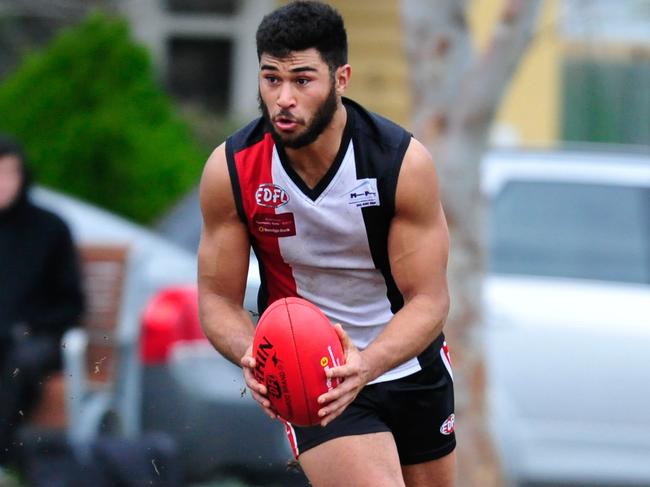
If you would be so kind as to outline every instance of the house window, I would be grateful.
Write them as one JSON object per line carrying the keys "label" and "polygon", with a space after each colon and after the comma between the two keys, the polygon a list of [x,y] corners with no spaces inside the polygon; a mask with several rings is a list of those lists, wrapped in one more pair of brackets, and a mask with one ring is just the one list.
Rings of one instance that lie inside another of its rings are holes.
{"label": "house window", "polygon": [[180,101],[195,104],[215,112],[225,112],[229,109],[230,79],[233,46],[230,39],[172,37],[168,42],[168,71],[167,78],[170,90]]}
{"label": "house window", "polygon": [[236,0],[166,0],[167,8],[170,11],[174,13],[202,13],[226,15],[233,15],[237,12],[240,1]]}
{"label": "house window", "polygon": [[627,60],[611,60],[571,57],[564,60],[562,71],[563,98],[562,105],[562,138],[568,141],[650,145],[650,59],[641,57]]}
{"label": "house window", "polygon": [[564,140],[648,145],[650,141],[650,53],[647,46],[650,41],[650,2],[646,0],[627,0],[623,2],[613,2],[609,0],[564,0],[562,4],[561,35],[578,51],[568,54],[562,65],[562,135]]}

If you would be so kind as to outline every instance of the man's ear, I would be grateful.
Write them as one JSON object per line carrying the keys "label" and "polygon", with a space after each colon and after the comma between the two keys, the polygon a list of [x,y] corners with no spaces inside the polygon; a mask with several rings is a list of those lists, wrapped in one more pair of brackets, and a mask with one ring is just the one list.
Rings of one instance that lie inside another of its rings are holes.
{"label": "man's ear", "polygon": [[337,95],[342,96],[344,93],[349,83],[351,76],[351,67],[348,63],[337,68],[335,74],[335,89]]}

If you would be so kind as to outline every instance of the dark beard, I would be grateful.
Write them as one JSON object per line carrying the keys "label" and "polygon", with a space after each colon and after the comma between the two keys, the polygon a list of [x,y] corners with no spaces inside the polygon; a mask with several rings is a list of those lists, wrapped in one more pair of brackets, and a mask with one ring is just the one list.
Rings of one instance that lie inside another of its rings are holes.
{"label": "dark beard", "polygon": [[273,138],[276,144],[283,147],[294,149],[298,149],[311,144],[323,133],[332,120],[337,108],[337,98],[333,83],[327,97],[317,110],[311,122],[306,128],[305,132],[291,139],[284,139],[275,129],[272,123],[270,115],[266,106],[262,100],[258,90],[258,96],[259,108],[264,118],[270,127]]}

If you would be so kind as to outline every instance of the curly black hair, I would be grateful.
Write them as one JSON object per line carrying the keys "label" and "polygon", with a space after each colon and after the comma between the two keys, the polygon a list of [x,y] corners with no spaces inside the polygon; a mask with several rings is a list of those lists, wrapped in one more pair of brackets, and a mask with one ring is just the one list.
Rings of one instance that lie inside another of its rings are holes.
{"label": "curly black hair", "polygon": [[259,26],[256,35],[258,61],[264,53],[280,58],[285,58],[293,51],[299,51],[311,48],[316,48],[332,73],[339,67],[347,63],[348,50],[347,37],[343,20],[339,12],[332,7],[322,2],[300,0],[290,3],[275,10],[264,17]]}

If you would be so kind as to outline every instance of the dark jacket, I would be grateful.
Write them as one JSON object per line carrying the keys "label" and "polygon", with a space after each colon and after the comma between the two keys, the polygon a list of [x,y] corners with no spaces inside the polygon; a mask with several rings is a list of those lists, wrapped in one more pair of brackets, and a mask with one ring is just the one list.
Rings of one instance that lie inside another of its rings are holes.
{"label": "dark jacket", "polygon": [[83,297],[78,256],[67,225],[56,215],[31,203],[28,197],[29,176],[25,173],[23,186],[19,195],[10,207],[0,212],[0,340],[5,341],[18,331],[26,327],[33,333],[50,335],[58,341],[67,328],[77,324],[83,309]]}

